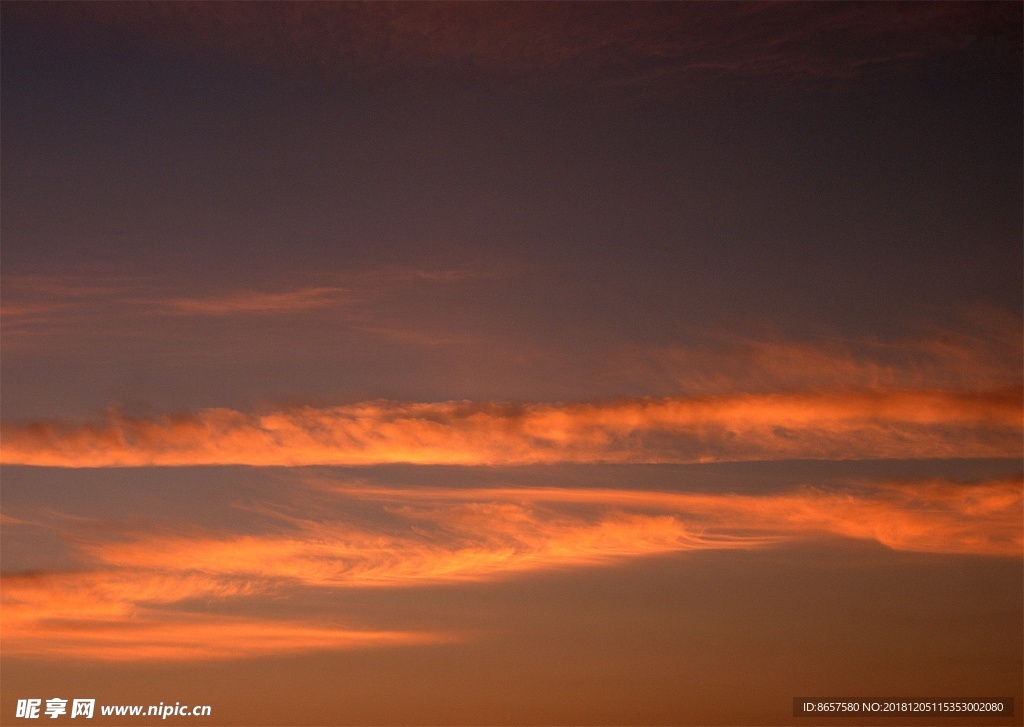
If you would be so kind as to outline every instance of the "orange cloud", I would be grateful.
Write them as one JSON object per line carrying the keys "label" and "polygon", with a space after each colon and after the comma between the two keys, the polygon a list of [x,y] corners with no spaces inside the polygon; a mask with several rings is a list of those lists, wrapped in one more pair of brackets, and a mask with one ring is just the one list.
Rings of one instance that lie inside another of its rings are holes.
{"label": "orange cloud", "polygon": [[434,503],[475,501],[574,504],[671,513],[687,526],[694,548],[736,547],[747,548],[787,539],[831,535],[872,540],[893,549],[905,551],[1010,556],[1024,555],[1024,520],[1021,516],[1024,493],[1021,478],[967,484],[947,481],[891,482],[835,491],[806,488],[793,492],[765,495],[712,494],[603,489],[534,488],[464,489],[393,489],[325,484],[327,488],[340,494],[395,503],[422,502]]}
{"label": "orange cloud", "polygon": [[[94,570],[82,573],[53,573],[6,576],[3,580],[4,654],[36,657],[129,660],[202,659],[236,658],[299,651],[429,643],[455,638],[450,634],[415,631],[372,631],[331,628],[256,618],[216,618],[175,610],[179,603],[229,603],[244,599],[251,606],[268,597],[278,601],[299,586],[327,588],[409,585],[438,582],[473,581],[541,568],[605,563],[646,554],[707,546],[673,518],[615,514],[592,521],[564,516],[550,517],[511,504],[475,503],[446,509],[441,524],[429,509],[407,514],[413,529],[406,536],[334,523],[303,522],[297,532],[229,537],[145,536],[126,542],[91,542],[80,546]],[[731,547],[731,538],[722,538],[716,547]],[[422,536],[428,526],[437,532]]]}
{"label": "orange cloud", "polygon": [[5,513],[0,513],[0,526],[29,525],[36,525],[37,523],[31,521],[25,520],[11,516]]}
{"label": "orange cloud", "polygon": [[422,345],[468,341],[468,336],[403,329],[404,319],[394,304],[397,297],[417,295],[437,285],[456,285],[499,275],[495,270],[457,269],[429,269],[394,267],[342,273],[318,272],[303,284],[204,293],[175,290],[162,281],[97,275],[92,281],[80,276],[9,276],[4,278],[4,294],[0,318],[5,350],[16,351],[81,343],[83,337],[120,337],[129,326],[133,337],[152,329],[165,338],[169,332],[151,325],[153,317],[178,321],[185,325],[211,317],[239,320],[284,316],[307,317],[330,315],[332,324],[386,339]]}
{"label": "orange cloud", "polygon": [[248,535],[122,533],[117,541],[78,537],[78,551],[90,571],[9,575],[3,578],[4,653],[24,656],[123,660],[236,658],[286,652],[427,643],[454,638],[452,634],[416,631],[367,631],[253,617],[215,617],[196,614],[195,605],[244,603],[257,609],[268,598],[278,603],[306,588],[334,589],[398,587],[491,580],[534,571],[606,565],[655,554],[716,549],[756,549],[793,541],[829,537],[869,540],[900,551],[1010,557],[1022,557],[1022,481],[1018,478],[969,484],[941,481],[881,483],[831,491],[809,488],[763,495],[684,493],[612,489],[528,488],[467,489],[439,488],[371,488],[324,482],[318,484],[342,505],[353,500],[377,504],[379,512],[366,521],[287,518],[287,528]]}
{"label": "orange cloud", "polygon": [[0,458],[3,463],[66,467],[239,464],[293,466],[318,464],[359,465],[394,463],[486,465],[567,462],[690,462],[743,460],[959,457],[1015,457],[1021,454],[1022,392],[1019,386],[984,392],[929,390],[872,390],[778,394],[750,394],[566,404],[438,403],[371,402],[330,408],[301,407],[255,416],[223,408],[140,420],[113,411],[101,425],[42,422],[3,425]]}
{"label": "orange cloud", "polygon": [[248,292],[204,298],[173,298],[160,302],[159,306],[163,311],[174,314],[191,315],[223,315],[249,313],[281,313],[301,311],[338,306],[353,301],[352,293],[344,288],[324,286],[317,286],[282,292]]}
{"label": "orange cloud", "polygon": [[626,351],[616,362],[617,373],[655,389],[680,391],[692,395],[736,391],[775,391],[848,388],[926,388],[980,390],[1021,385],[1024,379],[1019,362],[1024,358],[1024,344],[1020,317],[997,310],[973,311],[970,330],[950,328],[903,340],[843,340],[832,338],[811,342],[747,338],[726,335],[710,336],[702,345]]}
{"label": "orange cloud", "polygon": [[65,659],[70,658],[134,663],[144,661],[236,659],[324,650],[335,650],[425,644],[451,640],[450,637],[429,633],[394,631],[374,631],[319,627],[314,625],[249,618],[219,618],[190,615],[179,615],[172,619],[154,619],[132,620],[119,623],[116,629],[99,628],[93,623],[67,622],[58,624],[37,622],[34,629],[16,631],[13,636],[5,635],[4,653],[25,657]]}
{"label": "orange cloud", "polygon": [[159,660],[231,659],[310,651],[422,644],[452,639],[450,635],[428,632],[354,629],[253,617],[228,617],[161,609],[162,605],[193,599],[222,601],[267,591],[268,585],[214,577],[180,566],[160,572],[125,569],[75,573],[7,575],[2,578],[4,633],[2,648],[4,655],[37,658],[108,660],[129,662]]}
{"label": "orange cloud", "polygon": [[697,550],[760,548],[786,540],[833,536],[875,541],[897,551],[1022,556],[1021,480],[1000,480],[970,485],[947,482],[893,483],[841,492],[811,489],[768,495],[677,493],[624,490],[536,489],[389,489],[328,486],[335,495],[380,502],[398,525],[370,530],[343,523],[297,521],[297,530],[286,534],[230,537],[147,537],[128,543],[96,543],[87,548],[90,558],[109,566],[174,571],[183,564],[210,577],[262,581],[294,580],[305,585],[359,587],[486,579],[523,571],[609,563],[651,554]]}
{"label": "orange cloud", "polygon": [[[415,496],[392,513],[406,523],[398,534],[335,523],[304,522],[296,532],[283,535],[196,538],[158,537],[127,543],[98,543],[87,549],[91,558],[108,566],[139,568],[160,572],[177,570],[183,565],[209,576],[266,583],[288,580],[311,586],[351,587],[412,585],[437,582],[474,581],[526,571],[567,566],[597,565],[649,554],[716,548],[756,547],[773,540],[767,536],[709,535],[672,516],[608,511],[589,517],[537,507],[530,503],[495,502],[484,493],[469,492],[466,503],[424,506]],[[391,493],[400,500],[402,493]]]}

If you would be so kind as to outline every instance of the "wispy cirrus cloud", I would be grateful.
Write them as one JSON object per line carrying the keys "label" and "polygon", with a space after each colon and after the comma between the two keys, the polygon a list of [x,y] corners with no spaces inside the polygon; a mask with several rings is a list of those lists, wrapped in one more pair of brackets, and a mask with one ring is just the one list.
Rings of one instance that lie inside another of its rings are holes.
{"label": "wispy cirrus cloud", "polygon": [[[16,581],[9,587],[20,601],[4,607],[5,631],[2,651],[7,656],[48,660],[72,659],[134,663],[156,661],[199,661],[248,658],[319,651],[420,645],[453,640],[453,635],[420,631],[374,630],[328,626],[309,622],[279,620],[256,617],[230,617],[181,612],[166,612],[133,606],[115,619],[97,618],[88,612],[90,603],[78,601],[83,608],[65,617],[55,617],[43,602],[52,594],[52,588],[27,586]],[[30,607],[23,604],[33,601],[38,602]]]}
{"label": "wispy cirrus cloud", "polygon": [[193,315],[264,314],[285,313],[340,306],[374,298],[414,284],[438,284],[455,283],[491,276],[492,272],[463,269],[444,269],[386,268],[342,274],[320,273],[317,282],[278,286],[274,289],[242,288],[226,291],[184,294],[154,280],[139,278],[25,275],[4,277],[5,299],[0,310],[9,322],[57,310],[82,311],[107,305],[121,306],[121,316],[134,314]]}
{"label": "wispy cirrus cloud", "polygon": [[33,522],[14,517],[5,513],[0,513],[0,526],[34,525],[37,524]]}
{"label": "wispy cirrus cloud", "polygon": [[[73,538],[87,571],[4,576],[5,654],[35,657],[118,660],[219,659],[316,650],[423,644],[458,638],[455,632],[355,629],[256,616],[262,603],[297,597],[303,589],[391,588],[490,581],[544,570],[603,566],[657,554],[729,549],[761,549],[789,542],[834,537],[872,541],[896,551],[1008,557],[1022,556],[1022,483],[1019,477],[973,483],[942,481],[862,483],[839,489],[802,488],[762,495],[569,488],[380,488],[320,480],[313,484],[330,498],[334,509],[317,517],[282,515],[277,526],[257,533],[123,531],[113,537],[87,533]],[[183,604],[218,604],[223,607],[245,602],[247,617],[209,616]],[[363,517],[353,517],[352,503],[362,503]]]}
{"label": "wispy cirrus cloud", "polygon": [[260,595],[273,597],[276,583],[266,578],[232,578],[205,570],[201,566],[179,563],[177,567],[157,569],[135,566],[82,572],[5,574],[0,582],[3,598],[4,627],[3,654],[45,659],[69,658],[111,661],[151,661],[232,659],[315,651],[425,644],[452,640],[456,636],[437,632],[354,628],[322,621],[317,623],[260,616],[223,616],[174,607],[184,602],[203,605],[229,603]]}
{"label": "wispy cirrus cloud", "polygon": [[[487,500],[463,504],[441,519],[429,507],[406,511],[399,517],[408,527],[398,533],[363,524],[291,519],[288,531],[232,536],[193,533],[152,537],[141,533],[109,541],[78,537],[80,554],[92,570],[78,573],[45,573],[4,576],[3,587],[5,623],[4,654],[30,657],[123,660],[219,659],[316,650],[423,644],[456,639],[452,632],[340,629],[252,616],[241,618],[211,617],[180,609],[183,603],[227,606],[244,602],[247,613],[259,612],[268,599],[277,602],[296,594],[296,588],[365,588],[480,581],[544,568],[602,564],[646,554],[700,548],[703,541],[669,518],[613,515],[589,519],[539,512]],[[729,547],[729,539],[722,538],[719,547]]]}
{"label": "wispy cirrus cloud", "polygon": [[209,409],[195,413],[136,419],[112,410],[103,422],[88,424],[47,421],[3,424],[0,462],[57,467],[159,466],[230,464],[293,466],[321,464],[362,465],[393,463],[487,465],[570,462],[652,463],[797,459],[1020,457],[1022,392],[1018,386],[983,392],[900,389],[879,389],[641,399],[586,403],[522,404],[483,402],[406,403],[379,401],[327,408],[301,407],[251,415],[228,409]]}
{"label": "wispy cirrus cloud", "polygon": [[178,296],[157,299],[149,302],[158,312],[174,315],[215,315],[288,313],[327,308],[352,307],[409,286],[419,284],[433,285],[457,283],[494,276],[492,272],[467,269],[449,269],[385,268],[342,275],[325,276],[342,280],[344,285],[307,285],[279,291],[247,290],[204,296]]}
{"label": "wispy cirrus cloud", "polygon": [[1024,531],[1019,515],[1023,492],[1019,477],[970,484],[941,481],[869,483],[835,490],[808,487],[780,493],[753,495],[601,489],[545,488],[384,488],[326,484],[327,491],[342,501],[374,501],[393,519],[371,528],[345,521],[287,518],[289,528],[280,534],[231,537],[155,535],[128,542],[87,542],[83,547],[93,561],[110,566],[172,571],[183,565],[212,577],[238,579],[290,579],[309,585],[340,587],[397,586],[489,579],[525,571],[606,564],[650,554],[718,549],[757,549],[792,540],[831,536],[873,541],[897,551],[1021,556]]}
{"label": "wispy cirrus cloud", "polygon": [[233,537],[155,537],[129,543],[103,543],[85,547],[92,560],[111,566],[173,571],[183,564],[206,574],[267,584],[289,581],[307,586],[348,587],[390,587],[490,580],[529,571],[608,564],[650,554],[711,549],[753,548],[777,541],[777,537],[703,533],[678,518],[657,514],[616,511],[613,504],[594,502],[601,507],[597,513],[581,514],[565,510],[572,500],[560,501],[562,507],[546,507],[522,491],[515,502],[499,493],[471,491],[457,501],[450,497],[431,500],[429,492],[406,497],[404,492],[379,493],[387,501],[383,508],[398,522],[375,529],[343,522],[293,521],[291,530],[280,534]]}
{"label": "wispy cirrus cloud", "polygon": [[215,315],[285,313],[342,306],[353,302],[355,298],[351,291],[336,287],[316,286],[280,292],[267,292],[257,291],[207,297],[179,297],[156,301],[154,306],[159,312],[181,315]]}
{"label": "wispy cirrus cloud", "polygon": [[[393,310],[397,297],[423,295],[434,286],[455,285],[497,275],[491,270],[455,269],[385,268],[344,273],[321,273],[295,283],[262,287],[239,287],[210,291],[188,291],[158,280],[143,278],[91,276],[7,275],[4,279],[4,292],[0,313],[0,326],[8,352],[41,350],[70,341],[114,339],[127,333],[136,338],[147,330],[156,330],[153,319],[159,319],[161,327],[171,322],[184,326],[195,325],[209,319],[229,319],[238,323],[292,319],[330,320],[332,326],[339,326],[383,339],[411,343],[465,342],[466,337],[450,333],[404,328]],[[165,328],[158,329],[161,336],[170,335]]]}
{"label": "wispy cirrus cloud", "polygon": [[[1024,554],[1024,524],[1018,515],[1024,496],[1021,478],[1006,478],[977,483],[963,483],[941,480],[858,483],[836,490],[807,487],[787,492],[759,495],[692,493],[612,489],[531,488],[445,489],[436,488],[398,489],[323,484],[330,492],[388,503],[432,503],[442,514],[441,504],[486,501],[535,506],[570,505],[669,513],[687,526],[692,549],[721,548],[755,548],[790,539],[834,535],[877,542],[893,550],[1014,556]],[[687,550],[687,542],[680,539],[675,550]]]}
{"label": "wispy cirrus cloud", "polygon": [[310,623],[276,621],[257,618],[197,616],[180,614],[172,618],[151,616],[119,622],[116,628],[102,628],[91,622],[36,623],[36,630],[28,629],[5,636],[4,652],[24,657],[51,659],[76,659],[133,663],[155,661],[200,661],[250,658],[311,652],[419,645],[451,641],[453,636],[428,632],[378,631],[325,627]]}
{"label": "wispy cirrus cloud", "polygon": [[737,391],[796,391],[814,389],[893,388],[932,388],[974,390],[1019,386],[1024,382],[1020,362],[1024,356],[1024,341],[1020,316],[998,309],[978,309],[964,312],[961,323],[897,338],[853,339],[826,335],[810,341],[797,341],[776,337],[756,337],[722,333],[702,335],[689,346],[667,346],[643,349],[635,348],[622,352],[609,367],[621,377],[647,385],[651,389],[670,389],[693,395]]}

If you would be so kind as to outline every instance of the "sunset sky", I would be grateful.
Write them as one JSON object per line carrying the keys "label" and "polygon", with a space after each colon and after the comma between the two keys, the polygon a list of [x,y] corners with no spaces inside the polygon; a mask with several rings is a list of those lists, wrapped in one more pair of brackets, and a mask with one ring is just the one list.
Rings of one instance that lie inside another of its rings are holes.
{"label": "sunset sky", "polygon": [[2,448],[1,724],[33,724],[14,715],[19,698],[95,698],[98,704],[210,704],[211,717],[121,719],[118,724],[287,725],[821,725],[793,714],[793,698],[1015,699],[1016,718],[941,719],[944,724],[1018,724],[1024,705],[1024,654],[1022,54],[1020,2],[972,3],[276,3],[2,3]]}

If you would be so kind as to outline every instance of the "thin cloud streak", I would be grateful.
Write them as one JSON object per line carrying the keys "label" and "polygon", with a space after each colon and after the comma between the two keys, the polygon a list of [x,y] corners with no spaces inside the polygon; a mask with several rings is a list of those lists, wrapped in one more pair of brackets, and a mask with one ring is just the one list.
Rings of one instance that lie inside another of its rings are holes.
{"label": "thin cloud streak", "polygon": [[4,624],[3,654],[9,656],[48,659],[78,659],[127,662],[146,661],[232,659],[315,651],[425,644],[452,640],[455,636],[436,632],[357,629],[261,617],[218,616],[167,609],[167,605],[185,601],[223,603],[273,591],[273,584],[211,576],[191,567],[149,571],[133,568],[76,573],[40,573],[5,575],[2,581]]}
{"label": "thin cloud streak", "polygon": [[168,314],[187,315],[219,315],[273,313],[287,313],[342,306],[354,302],[355,299],[351,292],[343,288],[322,286],[305,288],[283,292],[251,292],[205,298],[174,298],[157,303],[157,309]]}
{"label": "thin cloud streak", "polygon": [[176,294],[166,286],[146,279],[93,276],[94,280],[79,276],[49,276],[29,275],[4,277],[5,297],[0,313],[11,323],[37,319],[41,314],[62,311],[68,315],[93,313],[114,305],[119,315],[230,315],[287,313],[347,305],[372,299],[416,285],[449,285],[496,276],[494,271],[454,269],[384,268],[343,274],[317,273],[314,281],[273,290],[245,289],[207,294]]}
{"label": "thin cloud streak", "polygon": [[249,658],[312,652],[419,645],[451,641],[451,637],[428,633],[393,631],[371,631],[320,627],[310,624],[281,622],[256,619],[181,616],[172,620],[145,620],[122,623],[115,629],[103,629],[89,623],[39,624],[39,632],[24,631],[3,646],[5,653],[24,657],[113,661],[129,663],[152,661],[200,661]]}
{"label": "thin cloud streak", "polygon": [[403,329],[395,300],[418,296],[439,286],[452,286],[499,276],[497,271],[465,268],[429,269],[394,267],[344,273],[320,272],[297,284],[201,292],[184,290],[161,281],[136,278],[22,275],[5,277],[0,319],[4,346],[9,352],[43,352],[68,346],[70,340],[136,338],[146,330],[158,331],[163,339],[168,332],[154,327],[154,319],[182,326],[200,325],[210,319],[230,320],[234,325],[275,320],[329,321],[331,326],[364,333],[372,337],[414,345],[465,344],[471,336]]}
{"label": "thin cloud streak", "polygon": [[983,392],[889,389],[733,395],[560,404],[516,404],[487,402],[403,403],[380,401],[328,408],[300,407],[257,415],[226,409],[207,409],[196,413],[136,419],[114,411],[100,424],[71,424],[56,420],[3,425],[0,461],[9,464],[64,467],[171,466],[227,464],[291,466],[314,465],[369,465],[391,463],[493,465],[570,462],[659,463],[801,459],[1016,457],[1021,456],[1022,390],[1018,386]]}
{"label": "thin cloud streak", "polygon": [[979,390],[1022,385],[1024,378],[1020,365],[1024,352],[1020,317],[997,309],[972,311],[969,328],[949,327],[926,334],[897,340],[847,340],[832,338],[811,342],[718,335],[706,336],[706,341],[689,347],[669,346],[651,349],[634,349],[623,352],[612,367],[618,375],[654,388],[674,390],[691,395],[743,391],[794,391],[812,389],[863,388],[929,388]]}

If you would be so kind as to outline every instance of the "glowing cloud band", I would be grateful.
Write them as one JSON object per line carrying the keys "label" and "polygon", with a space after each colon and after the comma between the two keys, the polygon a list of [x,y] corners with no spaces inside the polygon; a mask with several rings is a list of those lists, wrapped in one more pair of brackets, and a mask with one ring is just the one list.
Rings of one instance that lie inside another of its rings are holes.
{"label": "glowing cloud band", "polygon": [[3,578],[4,653],[29,657],[121,660],[218,659],[315,650],[431,643],[458,638],[456,634],[425,631],[358,630],[258,617],[224,617],[174,609],[181,602],[230,604],[244,599],[250,614],[253,604],[309,589],[386,588],[487,581],[535,571],[608,565],[655,554],[718,549],[759,549],[789,541],[836,537],[874,541],[893,550],[1019,558],[1022,553],[1022,483],[1018,478],[969,484],[940,481],[867,485],[835,491],[810,488],[765,495],[654,492],[618,489],[518,488],[480,489],[385,489],[319,482],[320,486],[346,513],[352,500],[378,506],[370,520],[282,517],[285,526],[255,534],[176,533],[123,535],[115,540],[78,537],[78,550],[88,570],[77,572],[17,574]]}
{"label": "glowing cloud band", "polygon": [[44,421],[2,426],[2,463],[62,467],[156,466],[209,465],[369,465],[391,463],[488,465],[570,462],[642,463],[796,459],[1021,457],[1022,390],[1018,387],[982,392],[889,389],[782,394],[737,394],[689,398],[637,399],[593,403],[529,404],[453,402],[437,403],[401,403],[381,401],[326,408],[301,407],[255,416],[228,409],[206,409],[197,413],[141,419],[112,413],[99,425]]}

